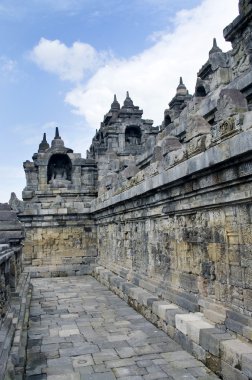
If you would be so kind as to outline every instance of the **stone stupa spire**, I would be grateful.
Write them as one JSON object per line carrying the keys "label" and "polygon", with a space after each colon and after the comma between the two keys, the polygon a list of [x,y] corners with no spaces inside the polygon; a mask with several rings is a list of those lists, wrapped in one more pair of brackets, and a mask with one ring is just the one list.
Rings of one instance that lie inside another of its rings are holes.
{"label": "stone stupa spire", "polygon": [[127,90],[126,94],[126,98],[124,102],[124,107],[129,108],[134,107],[133,101],[132,100],[129,95],[129,93]]}
{"label": "stone stupa spire", "polygon": [[216,38],[214,38],[213,41],[213,45],[210,51],[209,50],[209,55],[216,53],[220,53],[223,51],[218,47]]}
{"label": "stone stupa spire", "polygon": [[184,85],[182,77],[180,77],[179,86],[178,84],[177,91],[177,95],[187,95],[188,91],[185,85]]}
{"label": "stone stupa spire", "polygon": [[46,133],[44,133],[43,136],[43,138],[40,144],[39,145],[39,150],[37,151],[42,152],[43,152],[47,150],[49,147],[49,145],[46,138]]}
{"label": "stone stupa spire", "polygon": [[59,129],[60,128],[56,127],[55,132],[55,136],[51,143],[52,147],[64,147],[64,142],[61,138],[59,134]]}
{"label": "stone stupa spire", "polygon": [[111,111],[119,111],[120,109],[120,105],[118,101],[117,102],[117,98],[115,94],[114,96],[114,99],[112,104],[111,105]]}

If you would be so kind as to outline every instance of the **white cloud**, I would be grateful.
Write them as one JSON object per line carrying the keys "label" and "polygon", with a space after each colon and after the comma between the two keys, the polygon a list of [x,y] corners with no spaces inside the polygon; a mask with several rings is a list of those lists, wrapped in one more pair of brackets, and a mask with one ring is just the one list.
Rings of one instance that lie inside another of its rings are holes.
{"label": "white cloud", "polygon": [[126,90],[130,90],[130,94],[136,105],[144,109],[144,117],[154,119],[155,123],[161,123],[164,109],[175,94],[180,76],[183,76],[184,82],[193,94],[197,72],[208,59],[208,53],[212,46],[213,37],[217,38],[219,46],[227,51],[231,46],[225,42],[222,35],[223,28],[233,20],[238,14],[237,5],[237,0],[204,0],[202,4],[194,9],[179,12],[175,20],[175,30],[171,33],[166,31],[160,32],[157,40],[154,45],[140,54],[127,60],[112,60],[98,70],[87,83],[73,89],[66,96],[65,101],[73,106],[75,111],[84,116],[91,127],[98,128],[104,114],[109,108],[114,93],[118,94],[119,101],[123,102]]}
{"label": "white cloud", "polygon": [[53,41],[43,38],[42,37],[37,46],[35,46],[30,54],[30,58],[42,69],[54,74],[58,75],[60,79],[75,82],[83,80],[87,73],[94,71],[108,59],[110,53],[98,52],[89,44],[78,42],[74,42],[72,46],[68,47],[63,43],[58,40],[53,40]]}
{"label": "white cloud", "polygon": [[[128,59],[116,59],[99,53],[90,45],[77,42],[71,47],[66,46],[58,40],[54,41],[42,39],[32,52],[33,59],[41,68],[56,74],[62,79],[79,82],[76,86],[65,95],[65,102],[72,106],[74,112],[84,116],[89,127],[98,128],[103,116],[108,110],[112,101],[114,92],[122,105],[126,91],[128,89],[135,104],[144,109],[144,117],[154,119],[155,124],[160,124],[163,118],[163,112],[169,102],[175,94],[180,75],[182,76],[190,92],[194,92],[197,72],[203,64],[207,61],[208,53],[212,46],[213,37],[217,38],[219,46],[227,51],[231,46],[225,42],[222,35],[223,28],[233,20],[238,14],[237,0],[203,0],[200,6],[193,9],[180,11],[175,18],[173,31],[159,31],[155,36],[155,41],[152,46],[139,54]],[[85,73],[94,67],[97,71],[87,80],[83,80]]]}
{"label": "white cloud", "polygon": [[16,70],[17,68],[17,62],[5,56],[0,56],[0,77],[3,78],[15,79]]}

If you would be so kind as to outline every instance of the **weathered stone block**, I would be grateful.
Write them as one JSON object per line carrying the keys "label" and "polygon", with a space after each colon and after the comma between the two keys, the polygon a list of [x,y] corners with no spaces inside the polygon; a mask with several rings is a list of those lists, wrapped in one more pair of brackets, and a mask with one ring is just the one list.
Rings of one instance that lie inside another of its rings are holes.
{"label": "weathered stone block", "polygon": [[204,310],[204,314],[205,318],[206,318],[212,322],[219,324],[223,324],[226,318],[225,314],[223,313],[216,312],[212,310],[208,309],[206,310]]}
{"label": "weathered stone block", "polygon": [[210,329],[202,329],[200,332],[200,336],[199,343],[205,350],[209,352],[213,355],[217,357],[221,356],[220,355],[220,343],[225,340],[229,340],[234,338],[230,334],[222,332],[220,329],[212,328]]}
{"label": "weathered stone block", "polygon": [[187,333],[189,338],[194,342],[198,344],[199,344],[200,338],[200,331],[203,329],[209,329],[214,328],[214,325],[210,323],[203,320],[198,320],[194,321],[188,321],[187,326]]}
{"label": "weathered stone block", "polygon": [[166,318],[165,320],[167,324],[172,326],[175,327],[176,327],[176,315],[183,314],[181,315],[185,314],[185,310],[183,310],[178,308],[176,309],[168,309],[166,312]]}
{"label": "weathered stone block", "polygon": [[243,373],[247,376],[248,376],[249,379],[252,378],[252,353],[250,354],[244,354],[242,355],[241,364],[241,369]]}
{"label": "weathered stone block", "polygon": [[252,311],[252,290],[250,289],[244,289],[243,296],[244,294],[244,304],[247,310]]}
{"label": "weathered stone block", "polygon": [[249,378],[239,370],[224,362],[222,362],[221,367],[221,371],[223,378],[223,380],[249,380]]}
{"label": "weathered stone block", "polygon": [[192,313],[188,314],[177,314],[175,317],[176,328],[180,331],[185,335],[188,335],[188,326],[190,322],[195,321],[201,321],[203,316],[203,314],[199,313]]}
{"label": "weathered stone block", "polygon": [[222,360],[224,361],[231,366],[235,367],[236,366],[240,366],[241,364],[241,359],[243,354],[252,354],[252,344],[245,343],[241,341],[238,339],[233,339],[231,340],[227,340],[220,342],[220,347],[222,356]]}

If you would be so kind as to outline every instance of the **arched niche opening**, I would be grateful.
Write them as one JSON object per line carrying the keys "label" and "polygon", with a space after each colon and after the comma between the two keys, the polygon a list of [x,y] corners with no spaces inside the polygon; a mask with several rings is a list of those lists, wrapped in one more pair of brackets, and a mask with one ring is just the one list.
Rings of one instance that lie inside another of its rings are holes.
{"label": "arched niche opening", "polygon": [[140,145],[141,143],[141,131],[140,127],[136,126],[127,126],[125,132],[125,144],[128,145]]}
{"label": "arched niche opening", "polygon": [[51,183],[49,182],[53,180],[58,180],[63,181],[63,180],[67,181],[71,181],[72,173],[72,166],[70,158],[65,154],[55,154],[53,155],[52,155],[49,161],[47,169],[47,183]]}
{"label": "arched niche opening", "polygon": [[171,125],[171,117],[169,115],[165,115],[164,123],[165,127],[169,125],[170,123]]}
{"label": "arched niche opening", "polygon": [[206,91],[203,85],[201,85],[196,88],[195,96],[198,97],[205,97],[206,95]]}

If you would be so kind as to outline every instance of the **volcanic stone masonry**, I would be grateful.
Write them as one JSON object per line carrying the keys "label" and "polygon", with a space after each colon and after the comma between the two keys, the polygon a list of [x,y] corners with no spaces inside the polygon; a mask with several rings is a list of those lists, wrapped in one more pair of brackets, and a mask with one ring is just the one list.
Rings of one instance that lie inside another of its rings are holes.
{"label": "volcanic stone masonry", "polygon": [[[126,301],[224,380],[252,380],[252,148],[252,0],[239,0],[239,14],[233,22],[224,29],[224,38],[232,43],[232,49],[225,53],[219,48],[215,39],[207,61],[198,72],[194,95],[190,95],[181,77],[174,97],[165,111],[162,126],[153,126],[152,120],[143,119],[143,111],[136,107],[128,92],[121,107],[116,96],[94,137],[85,159],[65,146],[57,128],[50,146],[45,134],[32,160],[24,163],[27,184],[23,192],[23,201],[18,200],[13,193],[10,203],[25,231],[22,265],[20,259],[20,236],[17,244],[1,247],[1,293],[0,306],[3,320],[11,306],[10,289],[14,289],[20,272],[29,277],[53,277],[88,274],[92,275]],[[15,348],[7,367],[22,368],[24,357],[21,344],[25,339],[25,326],[19,335],[23,337]],[[28,308],[30,293],[26,288],[23,304]],[[6,204],[0,211],[1,216],[6,210]]]}

